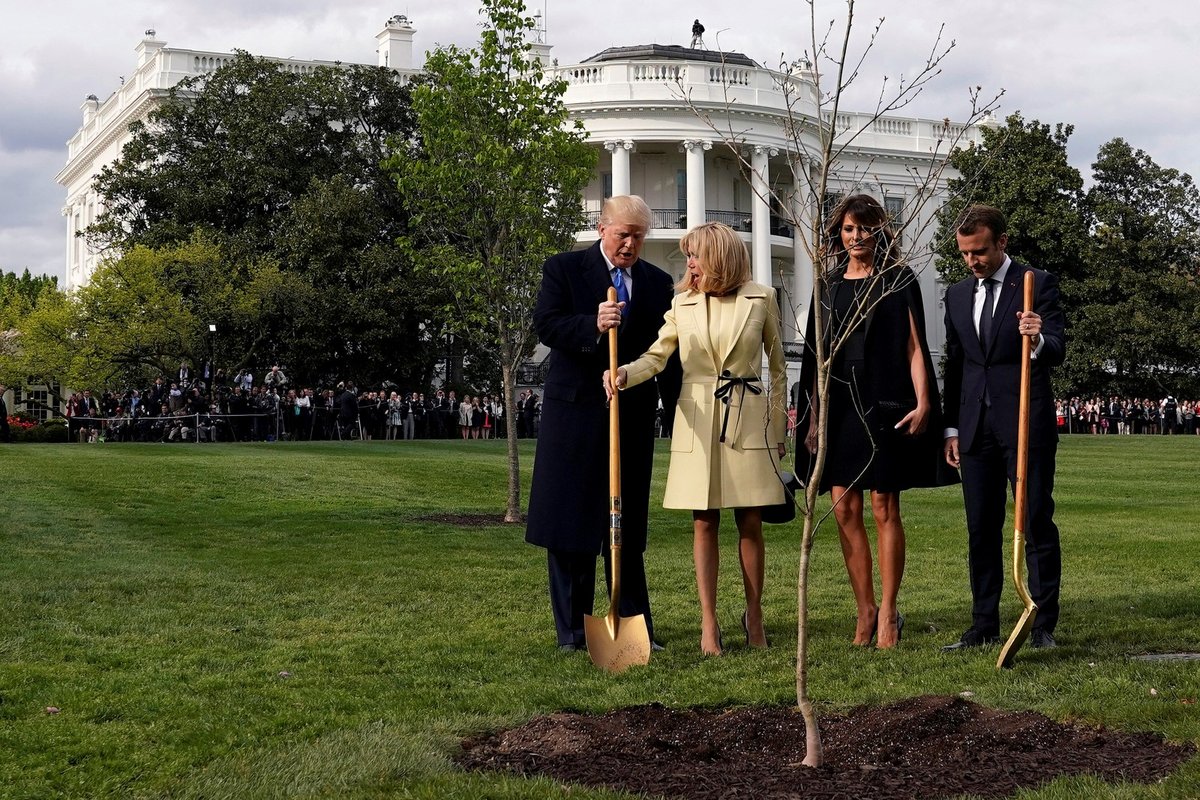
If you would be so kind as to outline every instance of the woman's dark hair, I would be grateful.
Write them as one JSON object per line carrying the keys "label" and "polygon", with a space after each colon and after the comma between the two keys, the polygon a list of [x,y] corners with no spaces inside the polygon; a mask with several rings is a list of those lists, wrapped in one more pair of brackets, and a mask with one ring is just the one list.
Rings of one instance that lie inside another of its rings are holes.
{"label": "woman's dark hair", "polygon": [[887,213],[877,200],[868,195],[861,194],[844,197],[833,210],[826,228],[828,262],[833,269],[844,267],[849,260],[841,236],[841,229],[846,216],[852,216],[858,224],[871,229],[875,237],[874,266],[880,271],[897,263],[899,259],[899,239],[890,226]]}

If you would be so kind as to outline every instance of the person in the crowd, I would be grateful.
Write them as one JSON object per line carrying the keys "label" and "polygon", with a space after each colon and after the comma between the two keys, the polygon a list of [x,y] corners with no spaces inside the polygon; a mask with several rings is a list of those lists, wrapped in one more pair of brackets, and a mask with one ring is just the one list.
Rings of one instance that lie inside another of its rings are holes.
{"label": "person in the crowd", "polygon": [[466,441],[470,435],[472,420],[472,409],[474,404],[470,394],[465,394],[458,408],[458,424],[461,438]]}
{"label": "person in the crowd", "polygon": [[491,397],[490,395],[484,395],[481,405],[483,416],[481,427],[481,435],[484,440],[493,438],[494,420],[494,409]]}
{"label": "person in the crowd", "polygon": [[404,408],[405,402],[400,396],[398,392],[393,390],[388,397],[387,406],[387,440],[393,440],[401,438],[401,429],[403,425],[404,417]]}
{"label": "person in the crowd", "polygon": [[[936,375],[926,335],[924,309],[916,275],[900,262],[900,246],[881,205],[869,195],[855,195],[844,198],[831,215],[825,232],[829,263],[821,307],[822,331],[815,332],[815,314],[810,311],[801,381],[809,403],[802,413],[805,449],[797,448],[797,474],[809,474],[810,455],[818,451],[818,417],[816,337],[820,335],[826,355],[838,343],[830,365],[825,460],[819,483],[821,492],[830,492],[840,543],[858,614],[852,644],[892,648],[901,640],[904,618],[898,609],[898,596],[905,567],[906,545],[900,498],[902,490],[951,483],[950,471],[941,469],[942,433]],[[864,492],[869,492],[870,510],[875,524],[880,593],[877,605],[871,549],[864,522]]]}
{"label": "person in the crowd", "polygon": [[427,438],[428,416],[431,406],[427,401],[424,393],[413,392],[411,396],[414,418],[414,436],[417,440]]}
{"label": "person in the crowd", "polygon": [[286,374],[282,371],[278,365],[273,365],[264,378],[264,384],[268,390],[274,389],[280,394],[284,393],[288,386],[289,382]]}
{"label": "person in the crowd", "polygon": [[[603,381],[606,392],[638,386],[662,371],[677,350],[684,375],[678,404],[663,506],[693,511],[693,551],[701,616],[700,648],[705,655],[721,655],[724,645],[717,614],[718,536],[722,509],[734,508],[746,606],[741,622],[749,646],[767,647],[761,600],[766,566],[761,507],[783,503],[784,493],[777,462],[786,452],[786,367],[782,346],[780,312],[774,288],[752,282],[749,253],[742,239],[728,226],[714,221],[691,229],[680,241],[680,249],[687,257],[687,269],[654,344],[639,358],[619,368],[612,384],[606,370]],[[764,353],[770,368],[765,381],[762,373]]]}
{"label": "person in the crowd", "polygon": [[[1003,212],[990,206],[970,206],[955,224],[957,244],[971,275],[947,289],[945,303],[946,350],[945,371],[945,459],[961,471],[967,522],[970,583],[973,601],[972,624],[948,650],[977,647],[1000,641],[999,601],[1006,576],[1003,555],[1003,530],[1009,484],[1015,485],[1023,342],[1029,336],[1032,348],[1031,383],[1028,411],[1028,465],[1024,489],[1026,494],[1025,551],[1029,591],[1038,609],[1029,641],[1034,648],[1056,647],[1054,632],[1058,621],[1061,572],[1060,533],[1054,521],[1053,483],[1058,439],[1049,371],[1064,361],[1066,345],[1065,317],[1061,310],[1057,276],[1013,260],[1007,254],[1007,224]],[[1033,311],[1023,311],[1023,281],[1028,272],[1035,276]]]}
{"label": "person in the crowd", "polygon": [[359,424],[359,411],[358,396],[354,382],[349,380],[338,384],[339,393],[336,399],[338,411],[338,431],[340,439],[348,441],[352,438],[354,432]]}
{"label": "person in the crowd", "polygon": [[485,414],[481,404],[481,397],[476,395],[473,399],[470,411],[470,431],[472,440],[481,438],[483,425]]}
{"label": "person in the crowd", "polygon": [[6,443],[11,442],[11,437],[10,426],[8,420],[8,410],[5,398],[5,394],[7,387],[2,383],[0,383],[0,443]]}
{"label": "person in the crowd", "polygon": [[538,434],[537,426],[540,415],[540,403],[537,393],[531,389],[528,394],[521,408],[521,416],[526,438],[536,438]]}
{"label": "person in the crowd", "polygon": [[[601,377],[608,365],[610,329],[617,328],[619,360],[628,361],[644,352],[655,339],[672,299],[672,279],[666,272],[640,258],[643,242],[652,225],[652,212],[639,196],[618,196],[605,201],[598,226],[599,240],[588,249],[557,254],[546,261],[532,321],[539,338],[550,350],[539,429],[536,394],[531,391],[519,412],[523,431],[537,440],[525,541],[546,549],[551,606],[560,650],[585,650],[584,616],[593,612],[596,555],[604,555],[606,578],[611,574],[609,534],[609,419]],[[654,417],[658,399],[655,382],[647,382],[625,394],[619,403],[622,516],[621,592],[618,614],[627,617],[644,615],[653,647],[657,648],[644,566],[654,442]],[[678,390],[677,366],[658,382],[673,403]],[[617,288],[618,301],[607,300],[608,289]]]}

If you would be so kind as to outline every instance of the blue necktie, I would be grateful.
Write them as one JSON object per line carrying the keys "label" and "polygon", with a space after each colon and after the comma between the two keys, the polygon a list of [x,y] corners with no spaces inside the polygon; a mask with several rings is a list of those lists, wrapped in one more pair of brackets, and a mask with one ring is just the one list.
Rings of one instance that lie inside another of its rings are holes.
{"label": "blue necktie", "polygon": [[613,286],[616,288],[618,302],[626,303],[622,310],[622,316],[628,315],[629,309],[630,297],[628,287],[625,282],[624,270],[619,268],[613,268],[612,273]]}

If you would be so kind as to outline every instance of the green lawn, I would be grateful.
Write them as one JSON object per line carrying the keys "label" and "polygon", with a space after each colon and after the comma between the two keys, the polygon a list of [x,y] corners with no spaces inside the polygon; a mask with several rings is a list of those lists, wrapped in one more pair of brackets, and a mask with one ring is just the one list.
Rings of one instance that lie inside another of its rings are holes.
{"label": "green lawn", "polygon": [[[449,442],[243,445],[30,445],[0,447],[5,471],[0,497],[0,797],[110,797],[599,798],[615,796],[510,778],[461,774],[450,763],[459,736],[561,709],[597,711],[654,701],[677,707],[793,703],[798,525],[768,529],[768,631],[775,646],[765,654],[737,645],[741,604],[732,519],[726,519],[720,601],[729,657],[701,659],[691,563],[689,515],[658,509],[653,515],[648,565],[658,634],[669,647],[646,667],[615,677],[597,671],[583,655],[557,654],[546,593],[544,553],[524,544],[521,527],[459,528],[422,520],[436,512],[500,512],[505,488],[502,442]],[[1200,651],[1200,503],[1196,482],[1200,437],[1073,437],[1061,444],[1057,488],[1065,567],[1059,650],[1022,653],[1013,672],[994,671],[995,651],[965,655],[939,652],[970,622],[963,516],[958,488],[907,492],[908,570],[900,603],[907,618],[903,643],[895,653],[851,648],[854,611],[833,526],[822,528],[814,550],[811,691],[825,713],[920,694],[973,692],[975,701],[1000,707],[1036,709],[1056,719],[1160,733],[1173,740],[1200,741],[1200,663],[1148,663],[1130,657],[1156,651]],[[1061,781],[1023,798],[1192,798],[1200,796],[1200,758],[1159,787],[1107,787],[1085,780]],[[652,506],[660,501],[667,455],[662,447]],[[533,448],[524,442],[521,455],[527,480]],[[1019,602],[1007,592],[1008,623],[1017,616]]]}

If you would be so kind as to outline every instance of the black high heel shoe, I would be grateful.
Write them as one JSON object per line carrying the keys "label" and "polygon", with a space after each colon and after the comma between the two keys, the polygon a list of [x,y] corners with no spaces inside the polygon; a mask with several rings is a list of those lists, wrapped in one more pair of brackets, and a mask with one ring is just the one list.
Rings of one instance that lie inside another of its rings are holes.
{"label": "black high heel shoe", "polygon": [[756,649],[768,649],[770,645],[769,639],[766,635],[764,626],[764,643],[762,646],[752,645],[750,641],[750,634],[748,626],[748,610],[743,612],[742,625],[744,632],[747,646],[753,647]]}

